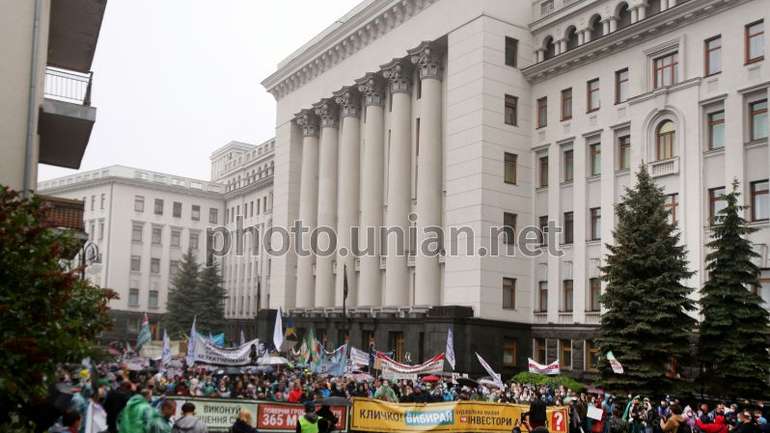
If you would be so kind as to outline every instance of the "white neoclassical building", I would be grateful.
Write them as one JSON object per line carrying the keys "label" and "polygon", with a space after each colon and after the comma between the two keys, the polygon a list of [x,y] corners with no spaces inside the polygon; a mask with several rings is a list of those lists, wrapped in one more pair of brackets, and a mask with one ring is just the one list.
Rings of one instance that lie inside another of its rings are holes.
{"label": "white neoclassical building", "polygon": [[[561,227],[558,255],[544,253],[532,258],[519,253],[520,245],[504,245],[505,255],[455,254],[431,258],[409,244],[409,255],[392,255],[391,237],[367,257],[288,255],[272,258],[270,307],[289,309],[301,326],[323,328],[321,335],[349,332],[355,346],[372,342],[413,360],[442,350],[447,325],[453,325],[460,365],[467,370],[477,369],[470,357],[477,350],[505,373],[524,367],[528,355],[543,361],[559,359],[565,369],[590,370],[597,357],[591,339],[599,318],[599,269],[614,227],[613,207],[643,161],[666,194],[695,274],[688,283],[699,288],[706,278],[704,268],[710,216],[721,207],[719,197],[737,178],[752,225],[759,229],[753,236],[764,278],[762,296],[770,300],[768,179],[770,172],[768,100],[770,50],[766,41],[770,0],[745,0],[366,0],[279,64],[262,85],[277,99],[273,225],[288,227],[300,218],[307,227],[331,227],[340,232],[338,246],[349,248],[352,241],[346,234],[351,226],[415,227],[419,233],[431,226],[472,228],[476,245],[491,244],[489,227],[545,226],[549,220]],[[344,297],[343,269],[348,269],[349,297]]]}

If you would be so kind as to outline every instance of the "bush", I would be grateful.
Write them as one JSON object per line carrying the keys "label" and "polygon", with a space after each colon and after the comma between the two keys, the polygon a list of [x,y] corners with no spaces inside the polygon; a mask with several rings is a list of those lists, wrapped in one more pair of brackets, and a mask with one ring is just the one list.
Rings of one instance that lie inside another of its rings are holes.
{"label": "bush", "polygon": [[571,377],[562,375],[552,376],[541,375],[528,372],[520,372],[511,379],[512,382],[523,384],[544,385],[548,385],[553,387],[557,387],[561,385],[568,389],[581,393],[586,391],[587,387]]}

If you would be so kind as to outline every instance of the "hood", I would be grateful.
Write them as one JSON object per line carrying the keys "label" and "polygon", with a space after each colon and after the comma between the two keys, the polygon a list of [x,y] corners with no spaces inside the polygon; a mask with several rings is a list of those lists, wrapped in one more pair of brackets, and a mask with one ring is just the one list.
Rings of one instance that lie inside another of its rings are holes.
{"label": "hood", "polygon": [[177,420],[174,425],[180,429],[185,430],[193,429],[198,422],[198,418],[194,416],[188,416],[184,416]]}

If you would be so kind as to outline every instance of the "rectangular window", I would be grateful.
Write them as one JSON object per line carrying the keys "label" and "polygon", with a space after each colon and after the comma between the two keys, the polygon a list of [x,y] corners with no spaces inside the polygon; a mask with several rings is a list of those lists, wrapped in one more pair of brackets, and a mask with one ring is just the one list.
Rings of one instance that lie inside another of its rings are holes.
{"label": "rectangular window", "polygon": [[591,240],[597,240],[601,239],[601,208],[598,207],[590,209],[590,232]]}
{"label": "rectangular window", "polygon": [[142,242],[143,238],[143,225],[134,223],[132,226],[132,241],[135,242]]}
{"label": "rectangular window", "polygon": [[571,340],[563,339],[559,339],[559,346],[560,350],[559,363],[561,368],[570,369],[572,368],[572,355]]}
{"label": "rectangular window", "polygon": [[91,197],[90,210],[93,211],[95,210],[95,195],[91,195]]}
{"label": "rectangular window", "polygon": [[506,125],[517,126],[517,114],[518,98],[514,96],[509,95],[505,94],[505,109],[504,114],[505,118],[504,121]]}
{"label": "rectangular window", "polygon": [[546,0],[540,3],[540,7],[541,17],[547,15],[551,13],[555,10],[555,7],[554,0]]}
{"label": "rectangular window", "polygon": [[541,156],[539,159],[539,187],[543,188],[548,186],[548,156]]}
{"label": "rectangular window", "polygon": [[130,266],[130,270],[133,272],[140,272],[141,270],[141,256],[137,255],[132,255],[131,257]]}
{"label": "rectangular window", "polygon": [[99,224],[99,228],[98,239],[101,240],[102,240],[104,236],[104,232],[105,224],[103,221],[100,221]]}
{"label": "rectangular window", "polygon": [[542,97],[537,100],[537,128],[542,128],[547,126],[547,97]]}
{"label": "rectangular window", "polygon": [[710,150],[720,149],[724,148],[725,142],[725,115],[724,111],[718,111],[707,114],[708,132],[708,142]]}
{"label": "rectangular window", "polygon": [[197,233],[190,233],[189,244],[189,249],[193,250],[197,250],[199,247],[199,234]]}
{"label": "rectangular window", "polygon": [[589,312],[600,312],[601,282],[599,278],[590,278],[589,281]]}
{"label": "rectangular window", "polygon": [[764,24],[763,20],[761,20],[750,24],[745,27],[745,52],[746,64],[762,61],[764,58],[765,45]]}
{"label": "rectangular window", "polygon": [[106,197],[104,193],[103,192],[100,196],[100,210],[104,210],[105,205]]}
{"label": "rectangular window", "polygon": [[615,72],[616,85],[615,100],[616,104],[618,104],[626,102],[629,96],[629,89],[630,85],[629,74],[629,70],[627,68]]}
{"label": "rectangular window", "polygon": [[170,243],[171,247],[179,248],[180,247],[181,239],[181,231],[177,230],[172,230],[171,233],[171,238]]}
{"label": "rectangular window", "polygon": [[545,363],[546,359],[546,342],[544,338],[535,338],[533,345],[533,356],[538,363]]}
{"label": "rectangular window", "polygon": [[139,306],[139,289],[137,288],[130,288],[129,290],[129,294],[128,305],[132,307],[136,307]]}
{"label": "rectangular window", "polygon": [[596,372],[594,371],[598,371],[599,349],[595,342],[591,340],[585,340],[585,362],[586,370]]}
{"label": "rectangular window", "polygon": [[154,274],[159,274],[160,272],[160,259],[158,258],[151,258],[151,273]]}
{"label": "rectangular window", "polygon": [[144,212],[144,197],[142,196],[137,196],[139,195],[135,196],[134,204],[134,208],[135,212],[142,213]]}
{"label": "rectangular window", "polygon": [[626,170],[630,169],[631,146],[630,135],[626,135],[618,138],[618,154],[619,152],[618,160],[619,170]]}
{"label": "rectangular window", "polygon": [[708,76],[720,73],[722,69],[721,60],[721,36],[717,36],[705,41],[705,71],[704,75]]}
{"label": "rectangular window", "polygon": [[153,244],[160,245],[162,242],[162,228],[160,227],[153,227],[152,230],[152,238],[151,240]]}
{"label": "rectangular window", "polygon": [[503,345],[503,366],[508,367],[517,367],[518,347],[517,340],[510,338],[505,338]]}
{"label": "rectangular window", "polygon": [[591,176],[597,176],[601,174],[601,147],[600,143],[595,143],[590,145],[589,146],[589,150],[590,170]]}
{"label": "rectangular window", "polygon": [[543,246],[547,245],[548,238],[547,234],[548,230],[548,215],[544,216],[540,216],[538,221],[539,227],[539,235],[540,245]]}
{"label": "rectangular window", "polygon": [[163,211],[164,203],[162,199],[155,199],[154,202],[154,214],[157,215],[163,215]]}
{"label": "rectangular window", "polygon": [[713,188],[708,190],[709,202],[709,215],[711,224],[715,223],[715,219],[719,214],[726,206],[724,199],[725,189],[724,187],[719,187],[717,188]]}
{"label": "rectangular window", "polygon": [[567,280],[563,280],[563,287],[562,312],[573,312],[573,280],[569,279]]}
{"label": "rectangular window", "polygon": [[572,88],[568,88],[561,91],[561,120],[563,121],[568,120],[572,118]]}
{"label": "rectangular window", "polygon": [[564,212],[564,239],[563,244],[572,244],[574,237],[574,216],[573,212]]}
{"label": "rectangular window", "polygon": [[768,199],[768,180],[762,180],[762,181],[751,182],[751,207],[752,221],[767,221],[770,217],[770,202]]}
{"label": "rectangular window", "polygon": [[676,84],[678,81],[678,52],[674,52],[658,58],[654,59],[654,87],[655,89]]}
{"label": "rectangular window", "polygon": [[510,37],[505,37],[505,65],[513,67],[517,67],[518,40]]}
{"label": "rectangular window", "polygon": [[678,210],[678,194],[676,193],[666,195],[664,207],[669,211],[669,222],[672,224],[676,224],[678,220],[677,212]]}
{"label": "rectangular window", "polygon": [[587,112],[592,112],[598,110],[600,107],[600,88],[599,86],[600,82],[598,78],[587,82]]}
{"label": "rectangular window", "polygon": [[157,290],[151,290],[149,291],[148,302],[148,308],[153,309],[157,309],[159,305],[159,294]]}
{"label": "rectangular window", "polygon": [[200,221],[200,206],[198,205],[192,205],[191,212],[191,219],[194,221]]}
{"label": "rectangular window", "polygon": [[751,140],[756,140],[768,138],[768,99],[754,102],[749,105],[750,111],[750,120]]}
{"label": "rectangular window", "polygon": [[574,178],[574,151],[571,149],[564,151],[563,158],[564,156],[564,182],[572,182]]}
{"label": "rectangular window", "polygon": [[172,279],[175,277],[178,271],[179,267],[179,261],[175,260],[171,260],[169,263],[169,278]]}
{"label": "rectangular window", "polygon": [[217,224],[218,222],[218,209],[214,208],[210,208],[209,213],[209,223],[212,224]]}
{"label": "rectangular window", "polygon": [[503,309],[516,309],[516,279],[510,278],[503,278],[502,283],[502,297]]}
{"label": "rectangular window", "polygon": [[504,182],[507,184],[517,184],[517,155],[512,153],[504,152]]}
{"label": "rectangular window", "polygon": [[538,284],[538,310],[536,311],[543,313],[547,312],[548,308],[548,281],[540,281]]}
{"label": "rectangular window", "polygon": [[517,215],[513,213],[504,212],[504,227],[503,225],[504,233],[504,242],[507,244],[514,244],[515,242]]}

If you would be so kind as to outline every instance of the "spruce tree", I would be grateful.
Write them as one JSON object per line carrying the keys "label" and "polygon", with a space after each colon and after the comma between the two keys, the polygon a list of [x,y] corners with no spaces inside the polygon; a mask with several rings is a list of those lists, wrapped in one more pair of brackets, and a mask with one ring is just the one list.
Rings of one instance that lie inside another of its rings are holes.
{"label": "spruce tree", "polygon": [[184,335],[189,334],[190,329],[194,316],[199,313],[197,312],[198,305],[193,300],[198,299],[197,293],[199,289],[199,275],[200,267],[194,255],[189,250],[182,258],[178,269],[172,281],[172,286],[169,291],[167,306],[167,312],[164,318],[166,328],[171,338],[180,338]]}
{"label": "spruce tree", "polygon": [[740,195],[734,183],[732,192],[723,196],[725,207],[715,218],[710,241],[707,246],[710,251],[706,258],[707,263],[708,279],[703,288],[700,303],[703,319],[700,326],[699,343],[699,354],[703,364],[701,380],[707,387],[709,394],[732,397],[761,398],[767,396],[767,382],[770,375],[770,357],[767,352],[770,329],[768,313],[762,305],[762,298],[753,291],[759,286],[760,270],[751,260],[759,255],[753,251],[748,235],[756,230],[748,227],[742,215],[745,208],[738,204]]}
{"label": "spruce tree", "polygon": [[200,273],[200,277],[194,303],[200,307],[197,311],[197,321],[196,325],[201,332],[210,332],[215,334],[224,331],[225,324],[224,309],[226,293],[222,283],[222,277],[216,262],[212,260],[211,265],[203,267]]}
{"label": "spruce tree", "polygon": [[602,354],[611,351],[624,367],[624,374],[614,374],[604,356],[600,361],[601,382],[610,391],[630,391],[646,395],[656,395],[674,390],[677,384],[667,373],[673,360],[679,363],[686,358],[690,350],[690,338],[697,322],[686,313],[694,310],[694,302],[687,297],[693,291],[682,283],[694,274],[688,270],[685,247],[680,244],[680,236],[674,224],[669,221],[670,212],[665,208],[665,196],[642,165],[637,175],[635,188],[627,188],[621,202],[616,205],[617,222],[614,234],[614,244],[608,246],[609,253],[602,271],[608,287],[600,299],[607,312],[602,317],[597,343]]}

